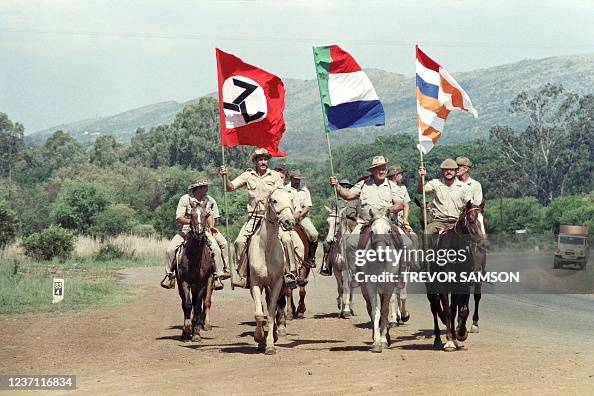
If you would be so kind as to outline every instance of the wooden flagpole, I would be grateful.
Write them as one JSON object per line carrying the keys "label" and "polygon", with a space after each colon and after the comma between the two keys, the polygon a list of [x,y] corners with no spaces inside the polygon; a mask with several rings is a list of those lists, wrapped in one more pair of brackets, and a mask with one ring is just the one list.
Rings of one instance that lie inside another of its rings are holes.
{"label": "wooden flagpole", "polygon": [[[225,205],[225,238],[229,237],[229,224],[228,220],[229,216],[227,196],[227,179],[228,175],[226,173],[223,177],[224,207]],[[230,276],[231,290],[234,290],[234,271],[235,273],[234,264],[234,259],[231,255],[230,248],[230,244],[227,240],[227,253]],[[225,160],[225,152],[224,147],[221,140],[221,145],[222,165],[226,167]],[[222,125],[221,127],[221,134],[222,132]]]}

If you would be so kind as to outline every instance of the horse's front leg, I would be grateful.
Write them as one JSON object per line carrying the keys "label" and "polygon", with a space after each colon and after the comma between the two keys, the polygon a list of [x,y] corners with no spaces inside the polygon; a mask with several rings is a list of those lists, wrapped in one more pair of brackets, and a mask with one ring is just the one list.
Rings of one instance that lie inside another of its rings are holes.
{"label": "horse's front leg", "polygon": [[259,348],[264,341],[264,332],[263,328],[266,318],[263,311],[262,298],[262,290],[257,282],[252,277],[251,284],[252,282],[251,291],[252,297],[254,301],[255,309],[255,317],[256,327],[254,335],[254,340],[259,344]]}
{"label": "horse's front leg", "polygon": [[283,284],[283,280],[281,276],[270,289],[271,294],[269,299],[270,303],[268,305],[268,316],[269,320],[268,325],[268,333],[266,338],[266,342],[265,355],[271,355],[276,353],[274,342],[278,338],[277,329],[277,325],[275,321],[277,309],[277,304],[278,300]]}
{"label": "horse's front leg", "polygon": [[212,295],[214,288],[214,279],[211,277],[209,277],[207,282],[206,293],[204,300],[203,316],[202,321],[202,329],[205,331],[209,331],[212,329],[210,316],[212,300]]}
{"label": "horse's front leg", "polygon": [[377,285],[371,283],[367,283],[361,286],[367,289],[367,293],[369,300],[371,313],[372,333],[372,339],[373,343],[372,345],[371,352],[380,353],[382,352],[380,329],[381,307],[381,301],[378,297]]}
{"label": "horse's front leg", "polygon": [[481,298],[481,289],[482,283],[475,283],[474,288],[474,311],[472,319],[473,321],[470,332],[473,333],[479,333],[479,327],[478,323],[479,319],[479,305]]}
{"label": "horse's front leg", "polygon": [[287,335],[286,325],[287,317],[287,309],[288,303],[287,305],[286,289],[290,289],[282,285],[278,304],[276,316],[276,321],[278,325],[278,334],[281,338]]}
{"label": "horse's front leg", "polygon": [[433,346],[437,349],[443,349],[443,343],[441,339],[441,332],[439,326],[438,315],[440,311],[440,304],[439,295],[431,293],[426,295],[429,301],[434,323],[434,342]]}
{"label": "horse's front leg", "polygon": [[390,302],[394,295],[394,290],[389,286],[385,286],[382,294],[379,296],[381,304],[379,328],[380,332],[380,340],[382,349],[387,349],[391,343],[389,333],[389,326],[388,319],[390,307]]}
{"label": "horse's front leg", "polygon": [[452,309],[449,302],[449,295],[446,293],[440,293],[439,296],[441,304],[442,312],[444,319],[446,327],[446,342],[443,349],[448,352],[456,350],[456,347],[453,341],[455,338],[454,329],[453,314]]}
{"label": "horse's front leg", "polygon": [[[338,312],[339,310],[339,317],[343,317],[344,307],[344,297],[343,299],[344,288],[342,272],[335,268],[334,267],[333,272],[336,280],[337,288],[337,299],[336,297]],[[331,265],[330,262],[329,265]]]}
{"label": "horse's front leg", "polygon": [[459,313],[460,319],[460,325],[456,332],[456,339],[459,341],[465,341],[468,337],[468,333],[466,325],[469,314],[469,310],[468,306],[470,297],[469,290],[467,290],[467,293],[457,295],[457,309]]}
{"label": "horse's front leg", "polygon": [[397,327],[399,323],[398,318],[399,317],[398,313],[396,293],[395,292],[391,294],[388,304],[389,307],[389,311],[387,316],[388,320],[388,326],[391,327]]}
{"label": "horse's front leg", "polygon": [[192,285],[192,303],[193,307],[192,324],[192,341],[201,341],[200,331],[202,324],[203,313],[202,308],[203,302],[206,292],[206,285],[198,284]]}
{"label": "horse's front leg", "polygon": [[192,331],[191,319],[192,307],[192,300],[189,285],[178,277],[178,290],[181,300],[181,304],[184,315],[184,323],[183,323],[181,339],[183,340],[187,340],[191,337]]}

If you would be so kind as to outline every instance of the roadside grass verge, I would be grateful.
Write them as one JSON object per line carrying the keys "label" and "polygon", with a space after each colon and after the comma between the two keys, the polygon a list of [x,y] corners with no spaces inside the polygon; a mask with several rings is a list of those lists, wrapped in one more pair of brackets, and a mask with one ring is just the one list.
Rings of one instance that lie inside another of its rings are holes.
{"label": "roadside grass verge", "polygon": [[[55,260],[47,262],[13,260],[0,260],[0,314],[8,314],[32,312],[53,312],[80,309],[95,306],[119,304],[129,302],[138,297],[142,294],[142,290],[136,287],[132,287],[118,281],[117,270],[129,267],[160,265],[161,263],[153,259],[135,259],[125,258],[106,261],[99,261],[92,258],[72,259],[64,261]],[[53,278],[61,278],[65,279],[64,292],[64,300],[58,304],[52,304],[52,292]]]}

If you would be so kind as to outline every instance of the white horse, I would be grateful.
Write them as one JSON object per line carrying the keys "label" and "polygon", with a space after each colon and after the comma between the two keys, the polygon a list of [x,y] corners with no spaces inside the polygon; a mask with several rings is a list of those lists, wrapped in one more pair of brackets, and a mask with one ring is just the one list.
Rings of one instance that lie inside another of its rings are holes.
{"label": "white horse", "polygon": [[[270,193],[267,200],[265,214],[260,226],[253,235],[248,250],[251,294],[255,304],[255,311],[256,329],[253,337],[258,344],[259,349],[265,348],[265,355],[276,354],[274,343],[278,337],[276,320],[278,300],[283,285],[284,265],[284,253],[279,236],[279,225],[286,229],[291,229],[295,224],[294,212],[290,193],[282,188],[277,188]],[[265,289],[268,315],[264,316],[264,307],[262,299],[262,294]],[[267,335],[263,325],[267,325]]]}
{"label": "white horse", "polygon": [[337,304],[339,312],[339,316],[346,319],[350,318],[354,313],[352,308],[353,292],[351,285],[352,272],[347,262],[346,237],[351,231],[348,226],[344,213],[345,208],[338,210],[325,207],[329,213],[327,220],[328,226],[328,233],[325,240],[327,246],[329,247],[325,257],[332,269],[336,279],[338,296],[337,297]]}
{"label": "white horse", "polygon": [[[388,348],[390,343],[389,328],[388,323],[389,319],[390,301],[393,296],[395,288],[395,282],[389,280],[385,282],[375,281],[366,281],[361,285],[362,289],[362,293],[367,305],[367,309],[371,319],[373,328],[373,344],[371,350],[372,352],[381,353],[383,349]],[[402,248],[402,246],[395,246],[394,240],[391,234],[391,222],[387,216],[383,213],[370,213],[373,219],[371,222],[371,236],[367,242],[364,249],[377,251],[389,249]],[[378,259],[372,261],[368,261],[360,269],[364,276],[385,274],[394,276],[398,273],[400,262],[395,262],[385,257],[383,261]]]}

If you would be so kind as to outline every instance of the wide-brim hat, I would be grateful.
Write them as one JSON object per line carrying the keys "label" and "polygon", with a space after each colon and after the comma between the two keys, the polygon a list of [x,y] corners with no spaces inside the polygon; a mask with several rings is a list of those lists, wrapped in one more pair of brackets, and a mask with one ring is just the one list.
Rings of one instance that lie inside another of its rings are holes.
{"label": "wide-brim hat", "polygon": [[198,177],[188,188],[188,190],[192,190],[195,188],[203,186],[209,186],[208,179],[204,177]]}
{"label": "wide-brim hat", "polygon": [[267,158],[268,159],[272,158],[272,156],[266,149],[262,148],[258,148],[251,154],[250,159],[253,163],[257,157],[263,156]]}
{"label": "wide-brim hat", "polygon": [[292,170],[289,175],[290,178],[293,179],[301,179],[303,178],[299,170]]}
{"label": "wide-brim hat", "polygon": [[393,165],[395,166],[391,166],[388,171],[387,176],[388,177],[394,176],[401,173],[404,173],[404,169],[399,165]]}
{"label": "wide-brim hat", "polygon": [[472,163],[469,158],[462,156],[460,156],[455,159],[455,160],[458,166],[466,166],[470,168],[471,168],[473,164]]}
{"label": "wide-brim hat", "polygon": [[380,155],[381,156],[374,156],[372,160],[372,164],[371,165],[367,170],[371,170],[372,169],[387,164],[387,161],[385,157]]}
{"label": "wide-brim hat", "polygon": [[458,165],[454,159],[448,158],[443,161],[440,166],[441,169],[457,169],[458,167]]}

